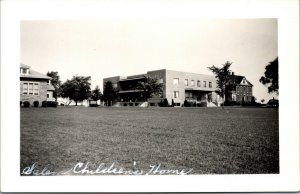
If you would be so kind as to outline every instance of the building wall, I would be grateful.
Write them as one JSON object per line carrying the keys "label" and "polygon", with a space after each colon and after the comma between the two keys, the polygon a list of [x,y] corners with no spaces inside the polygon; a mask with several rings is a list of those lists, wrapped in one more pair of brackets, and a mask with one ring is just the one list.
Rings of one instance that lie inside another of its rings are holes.
{"label": "building wall", "polygon": [[[41,106],[42,102],[47,100],[47,90],[49,81],[47,80],[40,79],[26,78],[21,78],[20,81],[20,101],[25,102],[23,101],[28,101],[30,102],[30,106],[33,106],[33,102],[35,101],[39,101],[39,106]],[[23,83],[29,83],[27,82],[34,83],[39,83],[39,93],[40,94],[36,95],[23,94]]]}
{"label": "building wall", "polygon": [[236,101],[240,101],[241,102],[243,97],[245,97],[245,102],[251,102],[252,94],[252,86],[242,85],[237,85],[236,88]]}
{"label": "building wall", "polygon": [[47,91],[47,101],[54,101],[53,92],[54,91]]}
{"label": "building wall", "polygon": [[[183,72],[168,70],[166,70],[166,97],[170,103],[171,102],[173,98],[174,102],[174,103],[178,103],[182,104],[185,100],[185,90],[188,88],[212,92],[216,90],[216,80],[214,76],[199,74]],[[178,85],[173,85],[173,79],[178,77],[179,81]],[[174,91],[179,91],[179,98],[174,98]],[[201,82],[201,86],[199,88],[197,85],[198,80],[199,81]],[[188,81],[188,86],[185,85],[185,79],[189,80]],[[209,88],[209,82],[213,83],[211,88]],[[191,85],[191,80],[194,80],[194,86]],[[215,97],[214,101],[215,100],[217,99],[216,95],[213,95],[213,99]],[[204,87],[204,81],[206,81],[206,87]]]}

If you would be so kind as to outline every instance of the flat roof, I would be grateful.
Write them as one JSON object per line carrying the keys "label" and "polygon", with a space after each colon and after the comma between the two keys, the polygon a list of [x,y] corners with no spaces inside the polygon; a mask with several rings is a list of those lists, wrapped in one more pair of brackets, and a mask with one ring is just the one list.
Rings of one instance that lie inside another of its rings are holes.
{"label": "flat roof", "polygon": [[127,81],[134,80],[145,79],[145,77],[138,77],[136,78],[130,78],[126,79],[128,78],[122,79],[118,80],[120,81]]}
{"label": "flat roof", "polygon": [[141,92],[144,90],[123,90],[121,91],[117,92],[119,93],[132,93]]}

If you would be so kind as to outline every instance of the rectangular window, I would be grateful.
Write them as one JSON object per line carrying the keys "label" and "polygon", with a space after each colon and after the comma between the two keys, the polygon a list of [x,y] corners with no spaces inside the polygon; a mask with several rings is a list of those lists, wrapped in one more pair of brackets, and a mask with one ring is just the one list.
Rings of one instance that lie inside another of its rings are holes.
{"label": "rectangular window", "polygon": [[47,98],[51,97],[50,96],[48,92],[47,94]]}
{"label": "rectangular window", "polygon": [[191,86],[194,86],[195,85],[194,80],[191,80]]}
{"label": "rectangular window", "polygon": [[193,93],[191,92],[186,92],[185,95],[186,98],[192,98],[193,97]]}
{"label": "rectangular window", "polygon": [[23,94],[28,94],[28,83],[23,83]]}
{"label": "rectangular window", "polygon": [[179,98],[179,91],[174,91],[174,98]]}
{"label": "rectangular window", "polygon": [[206,81],[203,81],[204,87],[206,87]]}
{"label": "rectangular window", "polygon": [[27,74],[27,69],[22,68],[21,70],[21,74]]}
{"label": "rectangular window", "polygon": [[188,86],[188,79],[185,79],[185,86]]}
{"label": "rectangular window", "polygon": [[30,83],[28,84],[29,88],[28,86],[28,91],[29,95],[32,95],[33,93],[33,83]]}
{"label": "rectangular window", "polygon": [[201,87],[201,81],[198,80],[197,83],[197,87]]}
{"label": "rectangular window", "polygon": [[173,78],[173,83],[174,85],[178,85],[179,83],[179,78]]}
{"label": "rectangular window", "polygon": [[39,83],[23,83],[23,88],[22,93],[28,95],[39,95]]}
{"label": "rectangular window", "polygon": [[34,95],[39,95],[39,84],[38,83],[34,83],[34,88],[33,89]]}
{"label": "rectangular window", "polygon": [[212,88],[212,82],[209,82],[209,88]]}

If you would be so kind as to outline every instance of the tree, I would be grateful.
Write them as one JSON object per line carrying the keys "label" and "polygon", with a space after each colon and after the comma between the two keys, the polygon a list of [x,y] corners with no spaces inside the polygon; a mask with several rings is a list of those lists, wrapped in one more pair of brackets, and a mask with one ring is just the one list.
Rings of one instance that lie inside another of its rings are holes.
{"label": "tree", "polygon": [[227,61],[224,65],[223,63],[221,68],[214,66],[208,67],[208,69],[212,71],[214,73],[217,80],[216,83],[217,81],[218,90],[216,90],[216,94],[217,92],[223,99],[223,103],[222,108],[224,108],[225,96],[226,90],[226,86],[228,85],[229,77],[230,73],[231,75],[230,65],[231,67],[232,62]]}
{"label": "tree", "polygon": [[161,107],[169,107],[170,106],[166,97],[165,99],[160,101],[161,102],[157,104]]}
{"label": "tree", "polygon": [[77,107],[77,103],[86,99],[91,96],[91,91],[90,87],[91,83],[90,84],[91,77],[89,76],[85,77],[83,76],[79,76],[75,75],[71,80],[68,80],[62,84],[61,89],[62,87],[62,91],[61,96],[64,97],[68,98],[75,101]]}
{"label": "tree", "polygon": [[153,78],[146,76],[145,75],[144,81],[142,81],[138,82],[137,86],[137,90],[138,89],[142,90],[143,96],[146,102],[149,98],[151,98],[156,95],[161,95],[163,91],[163,83],[159,83],[157,78]]}
{"label": "tree", "polygon": [[279,94],[278,87],[279,89],[278,80],[278,56],[277,58],[270,62],[269,63],[265,68],[264,76],[261,77],[259,81],[263,84],[268,86],[268,93],[270,93],[274,92],[278,95]]}
{"label": "tree", "polygon": [[92,89],[92,93],[91,98],[95,101],[97,101],[101,99],[102,95],[101,91],[98,85],[97,85],[93,91]]}
{"label": "tree", "polygon": [[51,72],[47,72],[47,76],[51,77],[52,78],[51,81],[51,85],[53,85],[54,89],[55,89],[53,93],[53,96],[57,102],[57,97],[59,97],[60,96],[62,91],[61,89],[61,85],[60,76],[59,77],[58,72],[52,71]]}
{"label": "tree", "polygon": [[265,101],[265,99],[262,99],[261,101],[262,105]]}
{"label": "tree", "polygon": [[251,101],[251,105],[253,105],[253,106],[257,104],[256,102],[257,98],[256,100],[255,96],[252,96]]}
{"label": "tree", "polygon": [[118,92],[117,88],[114,88],[112,83],[111,81],[107,81],[104,86],[102,100],[107,103],[106,104],[107,106],[111,106],[113,102],[117,99],[117,90]]}

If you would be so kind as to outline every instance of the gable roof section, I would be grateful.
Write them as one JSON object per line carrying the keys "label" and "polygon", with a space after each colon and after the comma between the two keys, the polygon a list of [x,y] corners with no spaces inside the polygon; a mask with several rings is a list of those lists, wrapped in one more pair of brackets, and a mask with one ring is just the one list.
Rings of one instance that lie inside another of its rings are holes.
{"label": "gable roof section", "polygon": [[52,78],[36,71],[30,69],[29,74],[27,75],[21,74],[20,77],[23,78],[31,78],[44,79],[51,80]]}
{"label": "gable roof section", "polygon": [[47,85],[47,91],[54,91],[55,90],[54,86],[50,85]]}
{"label": "gable roof section", "polygon": [[254,86],[244,77],[246,76],[234,75],[229,75],[229,84],[236,85],[241,84],[242,80],[245,78],[247,82],[250,86]]}
{"label": "gable roof section", "polygon": [[52,78],[44,74],[38,72],[34,70],[32,70],[30,66],[20,63],[20,68],[29,69],[29,73],[28,75],[26,74],[20,74],[20,78],[29,78],[44,79],[51,80]]}
{"label": "gable roof section", "polygon": [[29,68],[31,67],[27,65],[21,63],[20,66],[22,68],[30,69]]}

